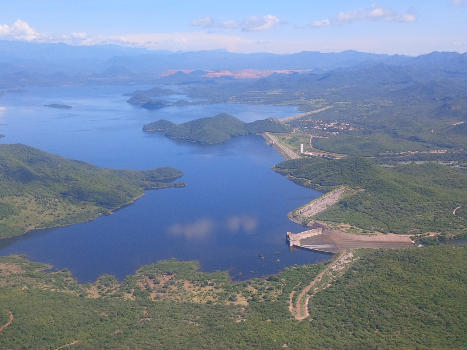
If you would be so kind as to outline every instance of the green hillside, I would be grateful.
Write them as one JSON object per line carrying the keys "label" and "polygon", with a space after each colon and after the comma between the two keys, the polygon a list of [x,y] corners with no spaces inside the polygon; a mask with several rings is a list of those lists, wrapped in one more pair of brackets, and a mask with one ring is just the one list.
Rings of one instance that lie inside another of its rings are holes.
{"label": "green hillside", "polygon": [[10,311],[14,321],[1,332],[0,347],[6,349],[55,349],[65,346],[72,349],[284,349],[466,349],[466,248],[445,245],[401,250],[360,250],[355,253],[356,257],[332,283],[312,296],[309,304],[310,318],[300,322],[294,319],[288,309],[289,298],[305,287],[324,268],[323,264],[291,267],[274,276],[233,283],[225,272],[203,273],[198,271],[199,265],[194,262],[164,261],[144,267],[120,282],[111,276],[103,276],[94,283],[78,284],[67,271],[44,272],[50,266],[31,262],[20,256],[0,257],[0,264],[0,325],[7,324]]}
{"label": "green hillside", "polygon": [[183,175],[181,171],[171,168],[161,168],[143,171],[102,169],[87,163],[67,159],[38,150],[34,148],[19,144],[12,145],[2,144],[0,148],[0,238],[9,237],[22,234],[32,229],[45,228],[76,223],[86,221],[101,215],[108,214],[113,210],[130,203],[147,190],[163,188],[178,185],[169,182]]}
{"label": "green hillside", "polygon": [[[343,184],[357,191],[352,196],[341,200],[335,205],[314,218],[332,223],[347,224],[370,231],[417,234],[432,232],[437,232],[446,235],[456,235],[465,234],[467,229],[467,219],[465,215],[467,186],[466,172],[456,168],[452,168],[434,163],[412,164],[391,168],[380,167],[370,160],[362,158],[348,158],[337,160],[331,160],[319,158],[310,158],[285,161],[276,166],[275,170],[287,176],[297,183],[323,191],[328,191]],[[454,216],[453,211],[456,207],[460,207]]]}
{"label": "green hillside", "polygon": [[203,144],[217,144],[225,142],[233,137],[266,132],[285,132],[289,129],[274,119],[268,119],[255,121],[251,123],[244,123],[237,118],[227,114],[223,113],[212,117],[198,119],[184,123],[178,125],[166,120],[161,120],[148,124],[143,127],[143,131],[148,132],[158,132],[172,139],[188,142],[193,142]]}

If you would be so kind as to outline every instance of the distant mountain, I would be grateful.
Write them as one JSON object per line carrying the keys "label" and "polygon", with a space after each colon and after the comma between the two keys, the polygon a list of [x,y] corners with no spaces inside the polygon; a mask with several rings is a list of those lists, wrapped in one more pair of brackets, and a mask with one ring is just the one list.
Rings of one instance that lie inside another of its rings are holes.
{"label": "distant mountain", "polygon": [[133,83],[152,83],[168,70],[178,70],[193,71],[189,74],[180,72],[166,78],[165,82],[199,79],[209,70],[219,71],[224,70],[237,71],[249,69],[258,70],[312,70],[315,74],[362,65],[375,64],[417,66],[421,65],[436,71],[440,68],[447,73],[451,65],[456,72],[459,65],[465,64],[465,55],[451,52],[437,52],[416,57],[397,55],[376,54],[353,51],[346,51],[335,53],[324,53],[308,51],[290,54],[254,53],[248,54],[227,52],[222,50],[190,52],[151,51],[141,48],[122,47],[114,45],[74,46],[61,43],[55,44],[0,40],[0,88],[4,88],[35,85],[94,84]]}
{"label": "distant mountain", "polygon": [[348,51],[337,53],[303,52],[292,54],[255,53],[243,54],[217,50],[213,51],[163,53],[155,52],[137,56],[117,56],[109,60],[109,64],[123,65],[137,71],[162,72],[169,69],[192,70],[240,70],[244,69],[283,70],[291,69],[298,70],[306,70],[310,69],[322,71],[340,67],[346,67],[365,62],[385,61],[389,59],[399,62],[409,58],[405,56],[394,56]]}

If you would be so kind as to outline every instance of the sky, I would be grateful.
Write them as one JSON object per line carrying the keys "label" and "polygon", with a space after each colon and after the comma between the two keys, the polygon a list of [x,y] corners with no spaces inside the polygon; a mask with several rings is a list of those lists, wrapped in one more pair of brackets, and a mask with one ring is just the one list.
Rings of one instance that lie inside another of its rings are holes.
{"label": "sky", "polygon": [[74,45],[88,45],[111,44],[140,47],[156,50],[189,51],[222,49],[234,52],[261,52],[288,53],[304,51],[334,52],[348,50],[380,53],[417,55],[434,51],[467,51],[467,0],[384,0],[380,1],[350,0],[277,0],[242,0],[230,1],[192,0],[164,1],[154,0],[5,0],[0,2],[0,39],[36,42],[62,42]]}

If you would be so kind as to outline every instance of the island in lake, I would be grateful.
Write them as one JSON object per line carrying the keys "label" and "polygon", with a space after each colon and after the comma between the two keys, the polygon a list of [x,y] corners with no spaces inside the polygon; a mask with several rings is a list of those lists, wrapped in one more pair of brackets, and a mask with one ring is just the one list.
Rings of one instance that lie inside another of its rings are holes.
{"label": "island in lake", "polygon": [[134,106],[141,107],[145,109],[152,110],[159,109],[173,105],[172,103],[160,99],[159,97],[173,95],[175,92],[169,89],[157,87],[155,87],[148,90],[138,90],[131,93],[124,95],[131,97],[126,102]]}
{"label": "island in lake", "polygon": [[72,107],[73,106],[62,104],[57,104],[53,103],[55,104],[48,104],[44,105],[45,107],[57,109],[71,109]]}
{"label": "island in lake", "polygon": [[2,144],[0,148],[0,239],[20,235],[33,229],[48,228],[88,221],[102,215],[106,215],[119,208],[132,202],[144,194],[145,190],[184,186],[184,183],[170,183],[183,175],[182,171],[172,168],[166,167],[143,171],[102,169],[87,163],[68,159],[41,151],[37,149],[21,144]]}
{"label": "island in lake", "polygon": [[228,114],[222,113],[212,117],[202,118],[180,124],[175,124],[167,120],[161,120],[144,125],[143,131],[148,132],[158,132],[174,140],[198,143],[203,144],[220,144],[234,137],[270,132],[278,133],[281,132],[286,132],[290,129],[286,125],[282,124],[276,119],[272,118],[246,123]]}

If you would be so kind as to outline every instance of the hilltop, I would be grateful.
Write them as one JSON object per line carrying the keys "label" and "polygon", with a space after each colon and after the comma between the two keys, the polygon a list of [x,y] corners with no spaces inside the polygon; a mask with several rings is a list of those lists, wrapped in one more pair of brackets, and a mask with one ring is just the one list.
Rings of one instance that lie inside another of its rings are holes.
{"label": "hilltop", "polygon": [[225,142],[233,137],[268,132],[287,132],[288,128],[275,119],[271,118],[263,120],[259,120],[249,123],[245,123],[233,116],[224,113],[211,117],[198,119],[184,123],[178,125],[166,120],[160,120],[143,126],[143,131],[148,132],[158,132],[174,140],[199,143],[202,144],[217,144]]}

